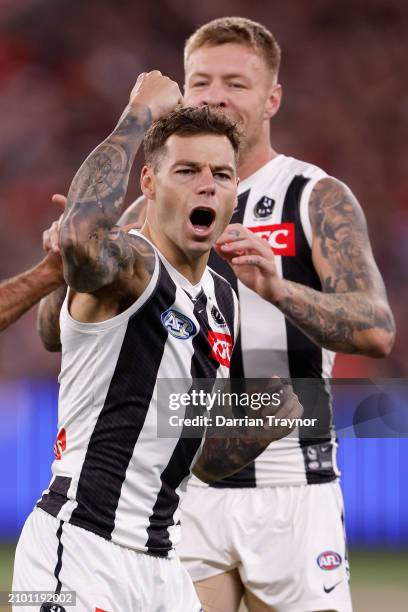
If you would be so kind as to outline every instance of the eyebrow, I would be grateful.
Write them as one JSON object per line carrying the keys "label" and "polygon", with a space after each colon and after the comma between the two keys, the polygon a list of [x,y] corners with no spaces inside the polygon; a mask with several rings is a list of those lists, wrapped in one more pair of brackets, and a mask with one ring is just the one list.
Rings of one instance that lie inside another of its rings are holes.
{"label": "eyebrow", "polygon": [[[189,160],[177,160],[171,167],[172,169],[178,166],[186,166],[193,169],[200,170],[203,164]],[[225,171],[234,172],[234,168],[230,163],[225,165],[210,165],[212,171],[218,172],[221,171]]]}
{"label": "eyebrow", "polygon": [[[238,73],[229,73],[227,74],[221,75],[221,78],[225,79],[242,78],[240,79],[250,80],[245,75]],[[190,75],[189,79],[196,77],[207,78],[211,78],[211,75],[207,73],[203,72],[194,72]]]}

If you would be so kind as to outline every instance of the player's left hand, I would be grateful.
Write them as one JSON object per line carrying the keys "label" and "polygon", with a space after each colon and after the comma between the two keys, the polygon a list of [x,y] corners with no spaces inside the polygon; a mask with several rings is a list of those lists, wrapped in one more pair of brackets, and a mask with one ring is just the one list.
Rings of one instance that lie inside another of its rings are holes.
{"label": "player's left hand", "polygon": [[[48,229],[43,232],[42,239],[42,245],[46,255],[44,263],[51,274],[63,284],[64,283],[62,262],[59,239],[60,225],[63,215],[61,214],[58,220],[54,221]],[[62,210],[64,210],[66,205],[67,200],[65,196],[59,194],[55,194],[52,197],[52,203],[59,205]]]}
{"label": "player's left hand", "polygon": [[228,262],[236,275],[241,282],[267,300],[273,303],[278,299],[282,281],[277,272],[274,253],[267,241],[260,238],[241,224],[230,224],[216,242],[214,248],[218,255]]}

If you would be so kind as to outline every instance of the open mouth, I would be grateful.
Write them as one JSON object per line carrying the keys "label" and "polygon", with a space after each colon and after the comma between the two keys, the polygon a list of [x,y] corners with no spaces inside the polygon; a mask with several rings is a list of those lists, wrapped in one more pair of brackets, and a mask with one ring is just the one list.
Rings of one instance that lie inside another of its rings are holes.
{"label": "open mouth", "polygon": [[196,233],[207,233],[213,224],[215,217],[215,211],[209,208],[200,207],[193,210],[190,216],[190,221]]}

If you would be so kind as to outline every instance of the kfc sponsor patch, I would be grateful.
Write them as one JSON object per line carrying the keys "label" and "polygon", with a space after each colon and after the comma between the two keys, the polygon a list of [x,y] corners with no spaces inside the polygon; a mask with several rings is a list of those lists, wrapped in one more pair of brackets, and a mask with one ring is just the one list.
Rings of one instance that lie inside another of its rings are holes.
{"label": "kfc sponsor patch", "polygon": [[287,256],[296,256],[295,233],[295,227],[293,223],[284,223],[282,224],[275,224],[249,227],[250,230],[259,237],[267,241],[270,245],[272,250],[276,255]]}

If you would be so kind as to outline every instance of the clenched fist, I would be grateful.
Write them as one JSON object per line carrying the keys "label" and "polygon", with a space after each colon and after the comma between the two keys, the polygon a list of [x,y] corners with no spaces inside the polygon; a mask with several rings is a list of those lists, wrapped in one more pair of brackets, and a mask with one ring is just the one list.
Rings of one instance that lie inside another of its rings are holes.
{"label": "clenched fist", "polygon": [[136,105],[141,104],[147,106],[151,111],[153,122],[169,113],[182,103],[182,96],[178,84],[167,77],[162,75],[160,71],[156,70],[147,73],[141,73],[138,77],[135,85],[130,93],[129,107],[131,111]]}

